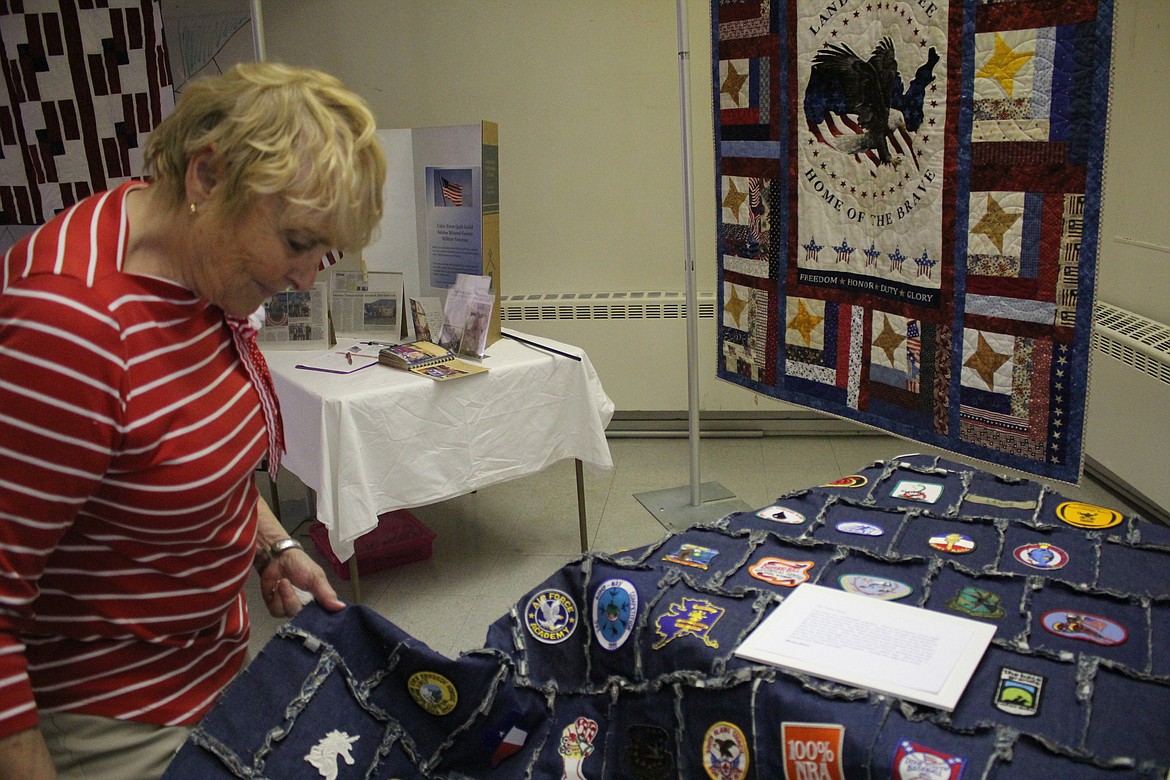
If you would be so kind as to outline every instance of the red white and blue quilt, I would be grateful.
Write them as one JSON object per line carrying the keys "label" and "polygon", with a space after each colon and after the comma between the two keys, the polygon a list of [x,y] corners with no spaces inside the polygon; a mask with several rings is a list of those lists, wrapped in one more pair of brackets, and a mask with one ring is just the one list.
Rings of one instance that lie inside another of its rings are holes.
{"label": "red white and blue quilt", "polygon": [[1110,77],[1113,0],[899,0],[713,0],[713,65],[716,144],[720,315],[718,376],[750,389],[974,458],[1050,478],[1076,483],[1080,479]]}

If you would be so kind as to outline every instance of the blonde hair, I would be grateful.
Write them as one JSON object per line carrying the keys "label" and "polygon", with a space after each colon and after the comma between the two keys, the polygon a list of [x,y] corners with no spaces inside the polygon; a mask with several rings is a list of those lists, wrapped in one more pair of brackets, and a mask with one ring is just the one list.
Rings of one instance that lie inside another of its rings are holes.
{"label": "blonde hair", "polygon": [[211,147],[223,176],[225,213],[239,219],[262,196],[276,194],[283,198],[289,211],[321,220],[327,235],[322,237],[334,248],[353,251],[369,244],[383,212],[382,191],[387,165],[375,134],[375,119],[362,99],[345,88],[338,79],[318,71],[270,63],[241,64],[220,75],[194,81],[185,88],[173,112],[151,133],[144,153],[147,170],[175,208],[183,208],[186,197],[185,176],[190,159]]}

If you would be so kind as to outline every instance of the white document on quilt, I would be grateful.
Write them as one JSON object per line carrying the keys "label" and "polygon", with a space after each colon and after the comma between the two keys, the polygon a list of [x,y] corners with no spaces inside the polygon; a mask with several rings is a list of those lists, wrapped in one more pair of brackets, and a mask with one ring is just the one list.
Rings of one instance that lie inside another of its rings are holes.
{"label": "white document on quilt", "polygon": [[816,585],[805,584],[797,587],[741,644],[735,655],[845,684],[889,694],[909,701],[953,711],[995,632],[995,626],[986,623]]}

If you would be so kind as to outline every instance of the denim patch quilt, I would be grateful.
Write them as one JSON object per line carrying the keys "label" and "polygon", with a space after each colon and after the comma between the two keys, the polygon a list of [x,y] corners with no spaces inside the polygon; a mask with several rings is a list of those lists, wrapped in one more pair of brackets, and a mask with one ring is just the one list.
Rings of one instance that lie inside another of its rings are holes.
{"label": "denim patch quilt", "polygon": [[1080,481],[1111,70],[1112,0],[899,0],[712,0],[719,302],[717,376],[759,393],[815,409],[980,460],[1067,482]]}
{"label": "denim patch quilt", "polygon": [[[1108,780],[1165,778],[1170,767],[1170,551],[1170,528],[1073,500],[1029,480],[1001,477],[930,456],[892,458],[826,484],[780,496],[771,506],[729,515],[626,553],[585,555],[551,574],[489,627],[484,647],[449,660],[363,606],[330,615],[312,606],[284,627],[233,684],[185,745],[166,774],[168,780],[323,778],[337,780],[400,778],[601,778],[747,780],[877,778],[896,780]],[[993,624],[996,634],[953,712],[949,712],[739,658],[734,649],[787,596],[806,582]]]}

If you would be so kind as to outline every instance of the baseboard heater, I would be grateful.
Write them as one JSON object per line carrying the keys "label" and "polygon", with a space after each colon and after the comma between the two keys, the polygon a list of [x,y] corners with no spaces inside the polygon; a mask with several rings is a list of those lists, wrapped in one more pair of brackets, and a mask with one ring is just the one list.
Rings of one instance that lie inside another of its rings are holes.
{"label": "baseboard heater", "polygon": [[1170,520],[1170,485],[1167,457],[1170,453],[1170,351],[1170,326],[1105,302],[1097,302],[1095,310],[1086,447],[1086,467],[1096,476],[1127,497],[1153,519]]}

